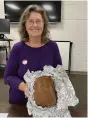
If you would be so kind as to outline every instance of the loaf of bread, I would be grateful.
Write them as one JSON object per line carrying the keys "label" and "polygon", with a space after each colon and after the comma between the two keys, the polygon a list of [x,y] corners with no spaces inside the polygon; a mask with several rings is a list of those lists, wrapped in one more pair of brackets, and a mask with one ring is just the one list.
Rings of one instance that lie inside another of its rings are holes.
{"label": "loaf of bread", "polygon": [[50,107],[56,105],[57,101],[57,95],[56,94],[54,82],[51,76],[43,76],[38,78],[37,78],[34,83],[34,99],[36,104],[43,107]]}

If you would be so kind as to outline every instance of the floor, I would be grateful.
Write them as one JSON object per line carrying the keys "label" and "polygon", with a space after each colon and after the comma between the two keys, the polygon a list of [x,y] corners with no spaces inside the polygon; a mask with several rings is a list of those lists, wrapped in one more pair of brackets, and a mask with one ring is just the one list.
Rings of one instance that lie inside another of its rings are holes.
{"label": "floor", "polygon": [[[76,106],[74,107],[77,109],[83,110],[87,110],[87,76],[85,75],[77,75],[73,74],[69,76],[69,78],[71,81],[74,87],[76,94],[79,99],[79,104]],[[0,71],[0,104],[1,106],[8,105],[8,98],[9,86],[4,84],[3,74],[4,73]]]}

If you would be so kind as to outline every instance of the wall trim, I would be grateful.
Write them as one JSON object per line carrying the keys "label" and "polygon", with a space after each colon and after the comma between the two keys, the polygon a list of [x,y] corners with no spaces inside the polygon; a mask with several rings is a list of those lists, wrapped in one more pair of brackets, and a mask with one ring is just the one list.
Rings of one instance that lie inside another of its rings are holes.
{"label": "wall trim", "polygon": [[74,74],[81,75],[87,75],[87,72],[83,71],[70,71],[70,74]]}

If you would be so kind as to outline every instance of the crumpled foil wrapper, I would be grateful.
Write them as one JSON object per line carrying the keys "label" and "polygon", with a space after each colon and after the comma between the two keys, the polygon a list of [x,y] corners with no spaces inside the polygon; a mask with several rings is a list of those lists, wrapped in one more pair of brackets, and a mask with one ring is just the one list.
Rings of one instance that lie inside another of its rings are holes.
{"label": "crumpled foil wrapper", "polygon": [[[31,115],[32,113],[33,117],[69,117],[71,118],[70,111],[69,113],[68,106],[74,106],[79,103],[79,99],[76,97],[75,92],[75,91],[72,84],[71,85],[71,81],[70,81],[68,76],[62,65],[57,65],[57,66],[55,69],[54,67],[45,65],[43,69],[43,71],[39,70],[34,72],[35,71],[31,71],[30,73],[29,69],[26,73],[25,72],[24,79],[28,85],[29,91],[29,95],[27,105],[28,114]],[[37,78],[42,76],[51,76],[55,84],[55,88],[57,92],[57,104],[55,106],[51,107],[45,107],[43,108],[42,106],[38,106],[35,104],[34,97],[34,88],[33,90],[34,83],[36,79]]]}

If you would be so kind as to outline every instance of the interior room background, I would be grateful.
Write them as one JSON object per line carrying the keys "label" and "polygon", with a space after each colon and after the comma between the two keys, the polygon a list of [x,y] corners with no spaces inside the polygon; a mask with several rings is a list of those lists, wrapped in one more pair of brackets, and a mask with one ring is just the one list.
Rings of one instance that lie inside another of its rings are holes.
{"label": "interior room background", "polygon": [[[76,72],[82,71],[80,72],[86,72],[87,70],[87,2],[85,1],[62,1],[61,14],[61,22],[52,24],[49,24],[50,29],[51,37],[52,40],[63,41],[69,41],[73,42],[72,48],[71,61],[71,71]],[[10,34],[6,34],[7,37],[14,40],[14,41],[11,42],[11,47],[13,47],[14,43],[20,41],[20,37],[18,31],[18,23],[16,24],[10,24]],[[4,0],[0,0],[0,18],[5,18],[4,9]],[[5,63],[5,52],[0,52],[0,63]]]}

